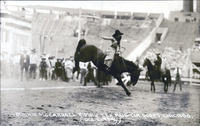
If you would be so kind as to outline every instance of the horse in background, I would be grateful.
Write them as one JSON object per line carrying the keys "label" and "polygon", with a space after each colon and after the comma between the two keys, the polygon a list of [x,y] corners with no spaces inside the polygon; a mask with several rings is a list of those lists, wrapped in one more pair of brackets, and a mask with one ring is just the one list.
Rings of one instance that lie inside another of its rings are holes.
{"label": "horse in background", "polygon": [[105,61],[106,54],[104,54],[102,50],[93,45],[87,45],[85,40],[84,39],[80,39],[76,49],[74,57],[75,63],[75,67],[73,71],[73,73],[77,71],[80,71],[79,64],[80,60],[82,62],[87,62],[92,61],[93,64],[100,70],[106,73],[111,75],[118,80],[118,84],[122,87],[128,96],[131,95],[131,94],[122,81],[121,76],[122,73],[125,72],[129,72],[131,77],[131,83],[134,85],[136,85],[138,81],[140,74],[141,70],[138,65],[121,57],[119,55],[115,54],[114,59],[111,66],[109,70],[107,69],[107,65],[104,64],[104,59]]}
{"label": "horse in background", "polygon": [[168,90],[168,85],[171,84],[171,75],[170,70],[166,68],[163,70],[158,69],[158,67],[157,66],[152,64],[150,60],[147,58],[144,60],[143,67],[146,67],[147,66],[146,78],[147,76],[148,78],[151,82],[151,92],[153,89],[154,93],[156,89],[155,90],[155,85],[154,83],[156,80],[161,81],[164,83],[164,91],[167,92]]}

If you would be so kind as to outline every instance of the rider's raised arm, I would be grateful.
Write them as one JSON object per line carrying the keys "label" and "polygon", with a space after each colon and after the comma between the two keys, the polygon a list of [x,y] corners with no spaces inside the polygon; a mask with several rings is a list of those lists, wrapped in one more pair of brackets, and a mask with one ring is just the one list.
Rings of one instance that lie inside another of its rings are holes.
{"label": "rider's raised arm", "polygon": [[100,36],[102,39],[107,40],[111,40],[113,43],[114,39],[111,37]]}

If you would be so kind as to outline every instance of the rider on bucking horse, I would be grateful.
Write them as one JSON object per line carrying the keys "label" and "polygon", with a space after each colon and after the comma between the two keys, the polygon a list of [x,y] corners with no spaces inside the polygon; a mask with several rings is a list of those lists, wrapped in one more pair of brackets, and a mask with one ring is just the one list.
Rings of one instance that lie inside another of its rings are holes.
{"label": "rider on bucking horse", "polygon": [[107,70],[109,70],[111,66],[114,59],[114,55],[120,51],[120,43],[123,33],[122,34],[119,30],[115,30],[115,32],[112,36],[112,38],[108,37],[101,37],[106,40],[111,40],[112,43],[106,51],[105,64],[106,65],[108,66]]}

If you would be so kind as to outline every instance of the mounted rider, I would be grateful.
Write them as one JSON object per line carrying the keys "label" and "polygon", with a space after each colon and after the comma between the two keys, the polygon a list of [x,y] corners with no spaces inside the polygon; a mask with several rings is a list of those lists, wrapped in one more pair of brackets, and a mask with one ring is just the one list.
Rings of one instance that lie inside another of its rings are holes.
{"label": "mounted rider", "polygon": [[156,56],[157,56],[157,60],[154,61],[155,66],[157,70],[161,70],[162,58],[161,60],[160,53],[157,53]]}
{"label": "mounted rider", "polygon": [[114,59],[114,55],[120,51],[120,43],[123,33],[122,34],[119,30],[115,30],[115,32],[112,36],[112,38],[106,37],[101,37],[105,40],[111,40],[112,44],[110,46],[106,51],[106,55],[104,63],[108,66],[107,70],[110,68]]}

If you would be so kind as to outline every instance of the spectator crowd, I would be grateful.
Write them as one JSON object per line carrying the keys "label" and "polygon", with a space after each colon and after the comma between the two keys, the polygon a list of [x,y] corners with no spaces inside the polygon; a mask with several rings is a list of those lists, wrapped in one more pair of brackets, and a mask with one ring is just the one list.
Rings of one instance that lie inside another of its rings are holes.
{"label": "spectator crowd", "polygon": [[21,52],[21,54],[16,55],[12,55],[12,56],[4,52],[1,58],[1,77],[9,78],[13,78],[20,79],[20,81],[25,81],[38,80],[42,81],[51,80],[59,80],[68,82],[71,81],[75,81],[80,80],[80,83],[82,83],[86,77],[87,81],[93,81],[97,74],[96,73],[96,67],[90,62],[85,63],[81,62],[80,61],[79,67],[80,65],[80,73],[75,73],[73,77],[74,60],[73,56],[68,57],[66,58],[62,58],[54,56],[51,56],[47,54],[38,55],[36,49],[32,49],[29,54],[27,50],[25,50]]}

